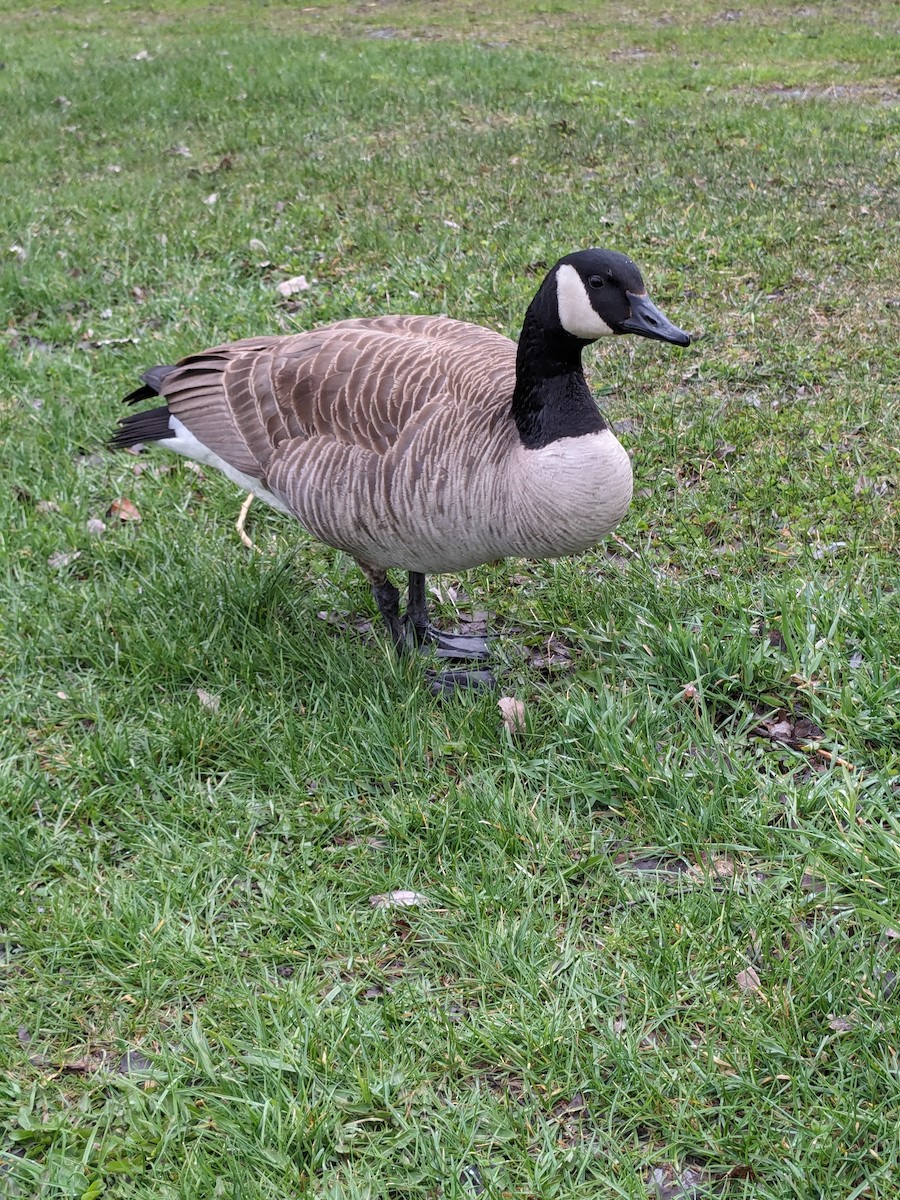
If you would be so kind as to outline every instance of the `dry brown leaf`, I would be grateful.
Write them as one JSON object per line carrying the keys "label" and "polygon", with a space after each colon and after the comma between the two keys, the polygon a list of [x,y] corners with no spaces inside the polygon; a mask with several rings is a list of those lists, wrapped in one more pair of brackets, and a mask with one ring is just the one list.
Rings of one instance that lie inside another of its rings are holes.
{"label": "dry brown leaf", "polygon": [[498,705],[504,725],[511,734],[525,731],[525,707],[523,702],[513,697],[505,696],[498,701]]}
{"label": "dry brown leaf", "polygon": [[304,275],[299,275],[285,280],[281,282],[277,285],[276,290],[281,296],[287,298],[310,288],[310,284]]}
{"label": "dry brown leaf", "polygon": [[140,522],[142,519],[139,511],[132,501],[124,497],[119,497],[111,503],[107,512],[107,516],[125,522]]}
{"label": "dry brown leaf", "polygon": [[819,545],[814,548],[812,552],[812,557],[818,561],[826,557],[831,557],[841,549],[847,546],[847,542],[843,540],[839,540],[825,545]]}
{"label": "dry brown leaf", "polygon": [[794,740],[803,742],[816,741],[824,736],[824,731],[815,722],[808,718],[803,717],[795,722],[793,736]]}
{"label": "dry brown leaf", "polygon": [[[796,748],[804,748],[804,743],[816,741],[824,736],[824,731],[807,716],[801,713],[794,715],[782,710],[763,719],[753,731],[754,735],[770,739],[774,743],[788,744]],[[806,682],[798,677],[792,677],[795,683],[802,684]]]}
{"label": "dry brown leaf", "polygon": [[377,983],[369,986],[361,993],[361,998],[366,1000],[379,999],[392,991],[392,987],[386,987],[381,984]]}
{"label": "dry brown leaf", "polygon": [[62,1073],[81,1075],[88,1075],[93,1074],[107,1067],[107,1051],[98,1049],[94,1054],[86,1055],[81,1058],[68,1063],[60,1064],[58,1068]]}
{"label": "dry brown leaf", "polygon": [[699,863],[690,867],[687,872],[688,877],[695,881],[703,881],[708,877],[722,879],[733,878],[735,874],[735,864],[727,855],[711,856],[703,854]]}
{"label": "dry brown leaf", "polygon": [[370,904],[376,908],[403,907],[412,907],[427,903],[427,897],[420,893],[409,890],[396,890],[389,893],[370,896]]}
{"label": "dry brown leaf", "polygon": [[736,981],[739,988],[742,992],[749,993],[753,993],[759,991],[761,983],[758,973],[751,965],[737,973]]}
{"label": "dry brown leaf", "polygon": [[829,1028],[835,1032],[847,1032],[853,1029],[856,1023],[852,1018],[848,1018],[832,1016],[829,1021]]}
{"label": "dry brown leaf", "polygon": [[697,868],[681,858],[666,858],[655,855],[640,853],[633,855],[629,852],[619,852],[613,859],[614,864],[624,869],[638,872],[659,874],[663,876],[677,876],[683,873],[691,879],[693,871],[695,878],[703,879]]}
{"label": "dry brown leaf", "polygon": [[679,1169],[673,1164],[665,1163],[651,1169],[646,1180],[650,1196],[655,1200],[687,1200],[706,1192],[709,1178],[699,1167],[683,1166]]}
{"label": "dry brown leaf", "polygon": [[63,569],[82,556],[80,550],[73,551],[60,551],[50,555],[47,560],[47,564],[52,568]]}
{"label": "dry brown leaf", "polygon": [[786,742],[791,740],[793,735],[793,723],[787,719],[771,723],[767,730],[768,736],[774,741],[782,741]]}
{"label": "dry brown leaf", "polygon": [[529,665],[533,668],[543,672],[552,673],[558,670],[571,670],[575,667],[572,661],[573,657],[569,647],[564,644],[558,637],[552,635],[540,647],[533,650],[529,657]]}
{"label": "dry brown leaf", "polygon": [[133,1049],[125,1052],[120,1059],[116,1068],[117,1074],[124,1075],[143,1073],[152,1070],[154,1064],[139,1050]]}

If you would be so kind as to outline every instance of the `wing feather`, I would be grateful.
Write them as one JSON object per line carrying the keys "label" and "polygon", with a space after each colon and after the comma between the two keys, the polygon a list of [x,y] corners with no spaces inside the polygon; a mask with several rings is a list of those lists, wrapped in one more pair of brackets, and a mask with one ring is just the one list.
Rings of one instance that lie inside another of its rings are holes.
{"label": "wing feather", "polygon": [[398,442],[414,417],[437,396],[443,404],[480,405],[487,399],[502,409],[512,393],[516,344],[491,330],[442,317],[392,316],[372,319],[353,319],[299,334],[249,339],[214,347],[183,360],[165,378],[162,390],[171,410],[210,451],[254,478],[265,479],[271,457],[284,442],[315,440],[317,456],[327,441],[356,448],[368,455],[383,456]]}

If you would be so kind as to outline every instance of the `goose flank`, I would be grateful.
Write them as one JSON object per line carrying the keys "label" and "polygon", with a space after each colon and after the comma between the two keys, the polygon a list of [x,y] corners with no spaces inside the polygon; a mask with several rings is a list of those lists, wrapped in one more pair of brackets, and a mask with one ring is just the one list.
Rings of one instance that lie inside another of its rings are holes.
{"label": "goose flank", "polygon": [[[484,327],[439,316],[393,316],[345,320],[303,333],[243,339],[188,356],[173,366],[152,367],[127,403],[159,397],[164,404],[124,417],[110,443],[115,448],[150,441],[219,469],[241,487],[296,519],[311,535],[353,556],[369,580],[383,618],[399,651],[407,645],[407,629],[417,644],[432,644],[441,658],[478,659],[488,657],[485,640],[442,633],[428,623],[424,575],[464,569],[509,556],[544,558],[581,553],[601,540],[625,515],[633,492],[630,459],[606,424],[582,374],[583,347],[602,337],[630,333],[683,346],[691,340],[649,300],[639,269],[624,254],[591,248],[566,255],[548,273],[527,309],[518,344]],[[486,670],[437,675],[435,691],[493,683]],[[404,620],[399,615],[399,592],[387,576],[390,567],[408,571],[409,596]]]}

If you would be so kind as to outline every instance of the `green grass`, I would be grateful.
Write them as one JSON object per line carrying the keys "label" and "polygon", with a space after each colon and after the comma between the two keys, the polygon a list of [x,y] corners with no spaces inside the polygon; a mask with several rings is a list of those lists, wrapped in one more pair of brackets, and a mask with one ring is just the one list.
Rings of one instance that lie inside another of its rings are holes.
{"label": "green grass", "polygon": [[[900,1171],[897,976],[900,920],[900,673],[897,336],[900,266],[896,10],[890,5],[773,5],[545,3],[203,6],[0,6],[3,205],[0,248],[3,597],[0,795],[0,1194],[13,1197],[200,1198],[535,1196],[541,1198],[694,1194],[760,1198],[891,1197]],[[354,565],[255,504],[249,529],[270,556],[246,552],[233,531],[241,496],[227,482],[155,453],[111,456],[102,446],[140,369],[220,340],[386,311],[446,311],[513,334],[544,267],[570,249],[600,242],[632,253],[668,316],[702,335],[688,351],[623,341],[590,355],[592,379],[635,456],[637,496],[619,538],[582,559],[485,567],[455,582],[499,630],[503,691],[524,701],[527,729],[507,733],[492,697],[433,700],[417,663],[397,665],[374,624],[375,606]],[[424,893],[427,905],[379,910],[369,898],[399,888]],[[553,633],[570,658],[548,673],[529,664]],[[805,716],[818,728],[779,743],[759,732]],[[274,286],[302,272],[313,284],[286,308]],[[118,496],[138,506],[140,524],[104,516]]]}

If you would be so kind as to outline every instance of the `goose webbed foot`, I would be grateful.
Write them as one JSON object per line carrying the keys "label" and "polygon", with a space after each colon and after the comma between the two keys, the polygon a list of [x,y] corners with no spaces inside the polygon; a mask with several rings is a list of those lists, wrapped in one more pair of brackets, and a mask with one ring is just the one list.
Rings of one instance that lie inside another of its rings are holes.
{"label": "goose webbed foot", "polygon": [[422,628],[413,626],[414,636],[417,644],[425,648],[433,647],[437,658],[458,661],[476,661],[488,659],[490,655],[487,640],[482,637],[444,633],[429,624]]}
{"label": "goose webbed foot", "polygon": [[441,672],[428,670],[426,674],[429,690],[433,695],[445,698],[452,696],[461,690],[480,691],[491,690],[497,687],[497,682],[491,671],[483,670],[450,670]]}
{"label": "goose webbed foot", "polygon": [[409,572],[409,591],[405,620],[411,626],[416,644],[422,647],[433,647],[437,657],[450,660],[469,661],[485,660],[489,657],[488,641],[483,637],[459,634],[452,634],[439,630],[430,623],[428,616],[424,573]]}

